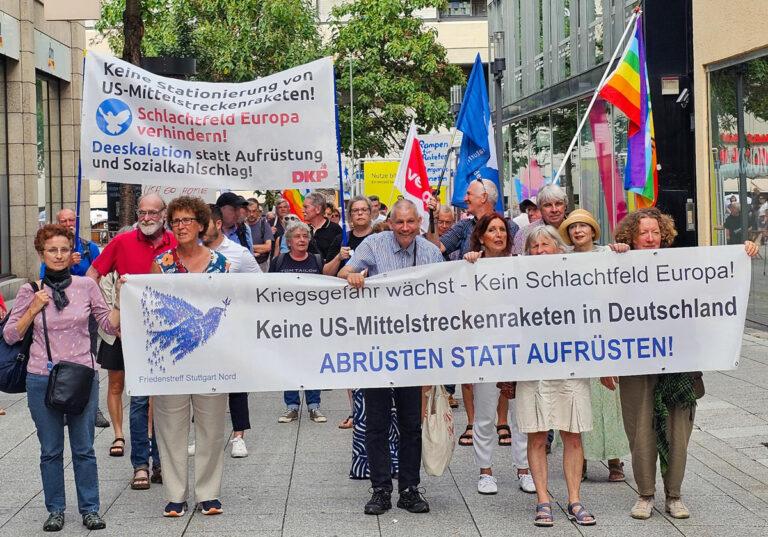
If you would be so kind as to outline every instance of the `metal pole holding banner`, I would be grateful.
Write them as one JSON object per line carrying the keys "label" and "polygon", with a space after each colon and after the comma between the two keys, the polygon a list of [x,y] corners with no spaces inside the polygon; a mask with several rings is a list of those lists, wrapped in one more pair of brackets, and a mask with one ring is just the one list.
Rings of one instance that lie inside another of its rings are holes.
{"label": "metal pole holding banner", "polygon": [[[455,124],[451,130],[451,136],[449,145],[439,178],[436,190],[438,197],[441,190],[443,180],[451,157],[454,150],[455,137],[458,129]],[[461,106],[463,96],[462,94],[463,90],[461,85],[455,85],[450,88],[451,94],[451,111],[454,118],[454,122],[456,122]],[[434,211],[430,210],[429,215],[429,224],[428,233],[435,234],[435,224]]]}
{"label": "metal pole holding banner", "polygon": [[584,113],[574,136],[552,181],[556,185],[562,172],[573,150],[581,132],[597,99],[599,91],[607,78],[620,51],[623,50],[621,47],[630,31],[635,26],[635,22],[642,12],[638,7],[633,12],[624,31],[617,44],[598,85],[587,108]]}
{"label": "metal pole holding banner", "polygon": [[337,90],[336,85],[336,78],[335,75],[333,79],[334,87],[335,119],[335,125],[337,145],[337,160],[339,183],[339,200],[341,220],[342,236],[342,245],[347,247],[348,241],[346,226],[346,212],[344,196],[344,190],[342,170],[341,151],[341,144],[339,118],[339,107]]}

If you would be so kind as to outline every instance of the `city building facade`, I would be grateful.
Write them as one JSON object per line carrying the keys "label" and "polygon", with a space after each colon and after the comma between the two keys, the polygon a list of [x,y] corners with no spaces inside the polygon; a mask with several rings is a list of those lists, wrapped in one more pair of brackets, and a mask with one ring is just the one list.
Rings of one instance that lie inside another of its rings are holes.
{"label": "city building facade", "polygon": [[752,281],[747,316],[748,322],[768,330],[768,279],[766,267],[768,232],[768,108],[768,38],[763,25],[768,15],[768,4],[763,0],[736,0],[726,3],[715,0],[696,0],[693,4],[694,99],[698,104],[695,111],[697,200],[698,220],[698,238],[700,244],[726,244],[730,241],[725,229],[734,202],[739,204],[738,216],[745,219],[746,236],[743,232],[741,238],[762,242],[761,256],[752,261]]}
{"label": "city building facade", "polygon": [[[39,259],[33,245],[33,238],[41,225],[53,221],[58,210],[64,207],[74,208],[76,201],[77,167],[79,152],[83,51],[85,47],[85,31],[82,23],[45,20],[43,1],[38,0],[0,0],[0,290],[6,295],[13,295],[11,276],[30,278],[39,272]],[[88,201],[86,195],[81,207],[82,214],[88,215]],[[83,230],[88,230],[90,225],[86,216],[81,224]]]}

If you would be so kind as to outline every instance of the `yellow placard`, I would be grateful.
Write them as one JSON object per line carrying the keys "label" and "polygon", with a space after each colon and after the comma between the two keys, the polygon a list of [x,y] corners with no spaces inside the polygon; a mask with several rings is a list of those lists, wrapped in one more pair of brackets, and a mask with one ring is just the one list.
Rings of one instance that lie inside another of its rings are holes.
{"label": "yellow placard", "polygon": [[[363,166],[364,178],[364,192],[366,196],[377,195],[382,203],[386,204],[390,208],[402,193],[393,186],[397,173],[399,161],[365,161]],[[447,203],[446,199],[447,181],[448,180],[444,179],[440,197],[441,203]],[[432,185],[434,189],[437,185]]]}

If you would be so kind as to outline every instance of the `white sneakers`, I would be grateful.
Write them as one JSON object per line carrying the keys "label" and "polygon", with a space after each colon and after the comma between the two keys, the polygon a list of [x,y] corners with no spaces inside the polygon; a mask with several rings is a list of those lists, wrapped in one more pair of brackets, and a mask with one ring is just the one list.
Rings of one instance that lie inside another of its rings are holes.
{"label": "white sneakers", "polygon": [[528,473],[518,474],[519,487],[522,491],[527,493],[532,494],[536,493],[536,488],[532,476],[529,471]]}
{"label": "white sneakers", "polygon": [[248,456],[248,452],[243,438],[239,436],[234,436],[231,441],[231,458],[244,458]]}
{"label": "white sneakers", "polygon": [[479,493],[485,495],[492,495],[497,494],[498,490],[496,478],[494,476],[485,474],[481,474],[478,483],[477,488]]}

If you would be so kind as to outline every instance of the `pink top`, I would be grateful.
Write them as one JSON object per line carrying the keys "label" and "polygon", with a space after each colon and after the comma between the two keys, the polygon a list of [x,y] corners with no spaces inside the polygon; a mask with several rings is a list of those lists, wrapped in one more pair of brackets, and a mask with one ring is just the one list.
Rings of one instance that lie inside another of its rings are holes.
{"label": "pink top", "polygon": [[[96,282],[88,277],[72,276],[72,282],[65,292],[69,300],[69,305],[60,311],[55,308],[50,287],[43,287],[51,299],[45,309],[52,361],[56,364],[60,359],[91,366],[90,341],[88,323],[89,316],[92,312],[99,326],[108,334],[113,335],[117,333],[109,321],[110,311]],[[42,313],[35,316],[33,324],[33,338],[27,370],[31,374],[48,375],[46,350],[42,322]],[[31,285],[25,285],[20,288],[3,332],[6,342],[12,344],[22,339],[16,328],[18,321],[29,307],[34,297]]]}

